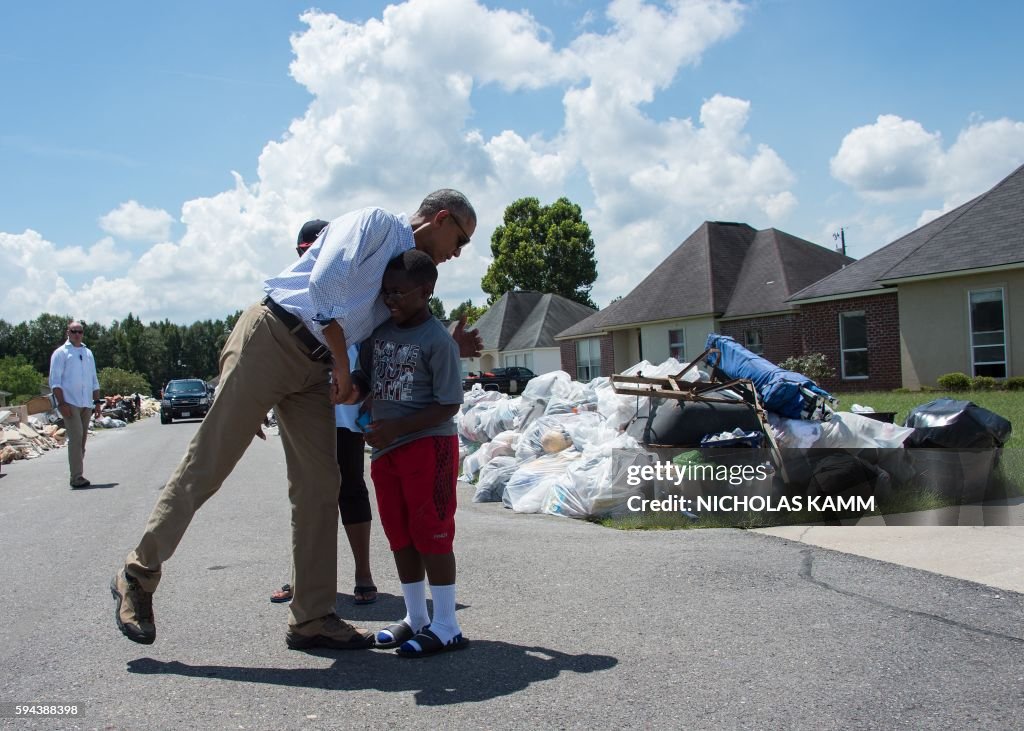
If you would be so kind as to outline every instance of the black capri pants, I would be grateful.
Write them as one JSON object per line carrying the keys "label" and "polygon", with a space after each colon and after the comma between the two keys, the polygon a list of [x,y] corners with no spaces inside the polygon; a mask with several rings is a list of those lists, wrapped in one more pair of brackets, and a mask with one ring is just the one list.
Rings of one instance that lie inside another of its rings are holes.
{"label": "black capri pants", "polygon": [[337,459],[341,480],[339,499],[339,508],[342,525],[370,522],[372,516],[367,487],[364,478],[364,438],[362,434],[339,426],[336,430],[337,436]]}

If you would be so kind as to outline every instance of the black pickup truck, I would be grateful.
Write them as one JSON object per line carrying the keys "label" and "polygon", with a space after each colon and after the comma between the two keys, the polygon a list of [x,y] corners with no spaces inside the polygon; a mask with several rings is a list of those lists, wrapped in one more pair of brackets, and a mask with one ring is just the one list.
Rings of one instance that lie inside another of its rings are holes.
{"label": "black pickup truck", "polygon": [[537,376],[530,369],[523,367],[502,367],[474,374],[470,372],[467,378],[463,379],[463,390],[470,390],[475,384],[480,384],[484,390],[513,394],[520,394],[530,380]]}

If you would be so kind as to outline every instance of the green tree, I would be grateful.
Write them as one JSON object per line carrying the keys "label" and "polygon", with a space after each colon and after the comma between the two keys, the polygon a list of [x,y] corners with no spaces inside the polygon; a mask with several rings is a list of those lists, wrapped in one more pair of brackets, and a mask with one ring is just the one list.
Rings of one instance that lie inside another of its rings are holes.
{"label": "green tree", "polygon": [[467,325],[470,325],[480,318],[487,310],[487,306],[482,306],[478,307],[473,305],[471,300],[469,299],[461,303],[451,311],[448,320],[458,321],[464,313],[467,318]]}
{"label": "green tree", "polygon": [[152,391],[149,383],[143,374],[129,371],[114,367],[108,367],[99,371],[98,376],[101,390],[104,395],[126,395],[136,393],[151,395]]}
{"label": "green tree", "polygon": [[13,395],[8,403],[17,404],[22,403],[35,396],[40,394],[40,390],[45,382],[45,377],[29,363],[24,356],[20,355],[0,357],[0,390],[7,391]]}
{"label": "green tree", "polygon": [[489,295],[488,304],[492,304],[507,291],[534,291],[557,294],[595,308],[589,294],[597,275],[593,241],[588,224],[583,220],[581,208],[563,196],[549,206],[541,206],[538,198],[528,197],[515,201],[505,209],[503,223],[494,230],[491,242],[492,262],[481,283],[481,288]]}
{"label": "green tree", "polygon": [[440,320],[445,320],[444,302],[435,296],[431,296],[428,303],[429,308],[432,314]]}

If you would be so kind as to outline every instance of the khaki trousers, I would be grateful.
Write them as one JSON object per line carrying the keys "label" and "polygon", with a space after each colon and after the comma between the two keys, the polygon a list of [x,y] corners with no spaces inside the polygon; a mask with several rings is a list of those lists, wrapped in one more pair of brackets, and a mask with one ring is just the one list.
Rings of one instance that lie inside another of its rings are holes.
{"label": "khaki trousers", "polygon": [[336,460],[334,409],[329,396],[329,363],[311,361],[297,339],[264,305],[256,304],[243,313],[224,346],[220,361],[220,380],[215,400],[172,477],[161,493],[138,547],[127,557],[126,570],[148,591],[154,591],[160,581],[162,564],[171,557],[198,509],[218,490],[250,444],[268,411],[275,408],[285,454],[291,504],[293,599],[290,605],[289,624],[295,625],[326,616],[336,611],[338,504],[340,478]]}
{"label": "khaki trousers", "polygon": [[80,407],[68,404],[72,412],[71,417],[64,420],[67,438],[68,457],[70,470],[70,482],[74,483],[83,479],[85,445],[91,416],[94,408],[86,407]]}

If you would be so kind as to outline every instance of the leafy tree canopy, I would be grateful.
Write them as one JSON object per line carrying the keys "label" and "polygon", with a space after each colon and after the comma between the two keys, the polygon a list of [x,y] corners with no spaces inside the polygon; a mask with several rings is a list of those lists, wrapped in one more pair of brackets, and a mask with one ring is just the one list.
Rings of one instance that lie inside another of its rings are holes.
{"label": "leafy tree canopy", "polygon": [[458,321],[464,313],[467,318],[467,325],[470,325],[480,318],[487,310],[487,306],[474,306],[471,300],[469,298],[450,311],[449,320]]}
{"label": "leafy tree canopy", "polygon": [[7,402],[11,404],[20,404],[39,394],[45,380],[44,376],[40,373],[21,355],[0,358],[0,390],[13,394]]}
{"label": "leafy tree canopy", "polygon": [[145,376],[140,373],[128,371],[114,367],[101,369],[97,375],[100,383],[101,391],[104,395],[126,395],[136,393],[147,395],[152,395],[151,387]]}
{"label": "leafy tree canopy", "polygon": [[597,275],[593,241],[589,225],[583,220],[581,207],[563,196],[550,205],[542,206],[536,197],[518,199],[506,208],[502,224],[495,229],[491,242],[492,262],[481,283],[481,288],[489,295],[488,304],[492,304],[507,291],[534,291],[557,294],[595,308],[589,294]]}

